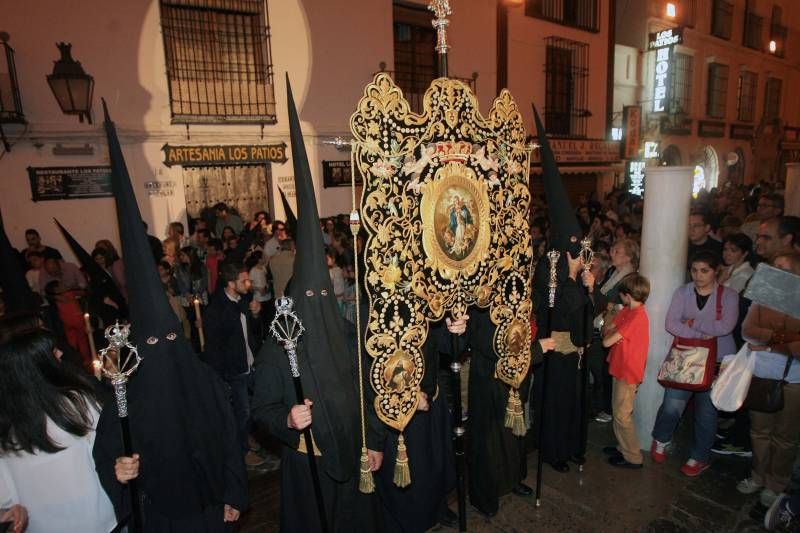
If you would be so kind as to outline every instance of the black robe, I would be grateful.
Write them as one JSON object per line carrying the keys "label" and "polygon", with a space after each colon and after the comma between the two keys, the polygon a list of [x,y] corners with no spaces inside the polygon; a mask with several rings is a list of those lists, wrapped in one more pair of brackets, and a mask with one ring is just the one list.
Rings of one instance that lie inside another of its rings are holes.
{"label": "black robe", "polygon": [[[383,466],[375,475],[377,493],[380,500],[385,530],[391,532],[415,533],[425,531],[437,525],[447,505],[447,495],[455,486],[455,471],[450,416],[446,400],[438,387],[439,358],[440,352],[447,353],[451,351],[451,336],[442,322],[431,325],[426,343],[423,347],[425,362],[425,372],[420,389],[428,395],[430,407],[429,411],[417,411],[403,432],[411,475],[411,484],[403,489],[395,486],[393,478],[399,432],[386,428],[385,435]],[[457,349],[464,346],[461,340]]]}
{"label": "black robe", "polygon": [[[583,382],[579,366],[581,359],[577,351],[566,353],[555,351],[546,354],[547,362],[534,367],[534,430],[538,436],[540,418],[539,414],[544,413],[543,438],[539,445],[545,461],[551,463],[565,460],[583,454],[582,427],[585,422],[581,400],[583,396],[581,388]],[[549,264],[546,260],[538,261],[534,276],[534,304],[539,338],[547,337],[554,331],[569,332],[572,343],[577,347],[584,346],[591,337],[591,303],[582,285],[568,277],[566,254],[562,254],[557,267],[557,278],[558,282],[554,308],[548,309],[548,294]],[[542,395],[546,390],[546,398]],[[585,370],[585,364],[580,367]]]}
{"label": "black robe", "polygon": [[[493,337],[496,326],[492,324],[487,310],[476,309],[470,311],[469,330],[469,343],[471,350],[471,358],[469,376],[469,416],[468,429],[469,443],[467,454],[469,473],[469,495],[471,504],[487,515],[498,511],[499,497],[508,493],[527,477],[527,461],[524,437],[517,437],[505,425],[505,416],[510,387],[495,377],[496,364],[498,359],[493,347]],[[530,374],[523,381],[519,390],[521,401],[527,404],[530,385]],[[541,356],[541,350],[537,341],[534,345],[534,351]]]}

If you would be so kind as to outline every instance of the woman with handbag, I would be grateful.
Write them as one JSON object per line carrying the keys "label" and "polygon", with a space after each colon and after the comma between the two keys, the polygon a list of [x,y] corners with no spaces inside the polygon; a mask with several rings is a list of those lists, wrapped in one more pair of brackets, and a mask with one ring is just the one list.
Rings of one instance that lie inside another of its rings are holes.
{"label": "woman with handbag", "polygon": [[[745,494],[751,494],[761,490],[760,499],[762,504],[768,507],[789,484],[800,435],[800,361],[800,320],[755,303],[750,308],[742,326],[743,337],[747,340],[756,359],[750,390],[744,404],[750,406],[751,437],[753,453],[751,477],[740,482],[736,489]],[[800,276],[800,254],[792,253],[776,256],[772,265]]]}
{"label": "woman with handbag", "polygon": [[[691,258],[691,282],[678,288],[673,296],[666,320],[666,330],[674,336],[673,346],[659,373],[659,382],[665,386],[664,398],[658,412],[652,433],[651,457],[655,463],[663,463],[666,458],[666,449],[690,399],[694,396],[694,436],[689,459],[681,468],[682,473],[691,477],[699,475],[709,466],[710,450],[714,443],[717,425],[717,411],[710,398],[710,389],[717,358],[737,352],[732,334],[738,318],[738,294],[733,290],[719,285],[716,280],[716,271],[719,265],[719,257],[712,252],[700,251]],[[682,350],[686,353],[690,351],[705,358],[702,363],[689,366],[682,363],[679,356]]]}

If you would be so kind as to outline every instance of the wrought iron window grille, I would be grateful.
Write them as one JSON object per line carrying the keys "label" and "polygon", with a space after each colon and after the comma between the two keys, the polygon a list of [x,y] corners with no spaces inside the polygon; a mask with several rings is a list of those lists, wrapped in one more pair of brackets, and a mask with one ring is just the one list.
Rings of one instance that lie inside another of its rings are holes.
{"label": "wrought iron window grille", "polygon": [[267,0],[160,0],[161,20],[171,109],[173,123],[251,123],[272,124],[276,122],[276,115]]}
{"label": "wrought iron window grille", "polygon": [[588,76],[589,72],[588,55],[589,48],[588,44],[555,36],[545,37],[546,51],[545,76],[546,91],[545,108],[545,121],[548,134],[555,136],[572,137],[587,137],[587,118],[592,115],[588,107]]}

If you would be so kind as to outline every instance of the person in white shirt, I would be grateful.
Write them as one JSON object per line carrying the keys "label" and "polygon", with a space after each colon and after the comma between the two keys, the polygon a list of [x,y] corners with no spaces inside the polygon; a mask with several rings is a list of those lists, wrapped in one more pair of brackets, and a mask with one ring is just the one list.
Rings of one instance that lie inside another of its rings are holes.
{"label": "person in white shirt", "polygon": [[[0,520],[13,520],[13,532],[44,533],[79,532],[86,533],[106,533],[115,527],[117,522],[111,501],[101,486],[92,456],[100,406],[90,380],[59,360],[60,356],[51,333],[40,329],[30,329],[0,340],[0,419],[10,422],[0,427],[0,508],[9,509]],[[116,478],[124,484],[138,473],[138,455],[134,457],[117,459]]]}
{"label": "person in white shirt", "polygon": [[723,243],[723,262],[724,266],[719,270],[718,281],[721,285],[731,288],[741,295],[753,274],[754,270],[749,261],[752,255],[752,241],[748,236],[743,233],[737,233],[728,236]]}

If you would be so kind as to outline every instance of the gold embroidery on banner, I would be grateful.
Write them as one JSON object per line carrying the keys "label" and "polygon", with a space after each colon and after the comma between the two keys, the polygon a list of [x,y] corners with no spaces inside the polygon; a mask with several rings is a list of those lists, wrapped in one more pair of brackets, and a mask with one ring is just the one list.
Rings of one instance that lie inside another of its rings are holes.
{"label": "gold embroidery on banner", "polygon": [[401,432],[416,412],[419,388],[426,369],[422,349],[428,333],[428,323],[448,315],[459,318],[472,305],[490,308],[490,318],[497,327],[492,343],[498,356],[496,377],[517,389],[530,365],[530,273],[532,250],[528,230],[529,203],[528,176],[530,152],[520,112],[507,89],[502,91],[485,118],[479,112],[477,99],[463,82],[443,78],[434,81],[423,97],[423,114],[414,113],[388,74],[380,73],[366,88],[351,121],[354,163],[364,180],[361,202],[361,221],[368,234],[365,250],[365,283],[370,305],[365,347],[372,360],[369,379],[376,394],[375,411],[383,422]]}

